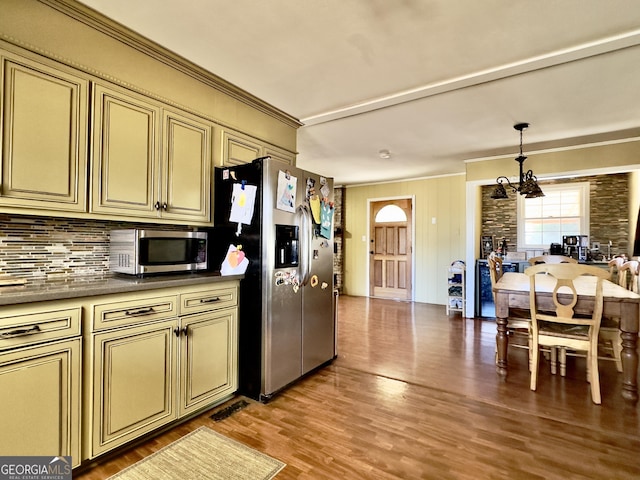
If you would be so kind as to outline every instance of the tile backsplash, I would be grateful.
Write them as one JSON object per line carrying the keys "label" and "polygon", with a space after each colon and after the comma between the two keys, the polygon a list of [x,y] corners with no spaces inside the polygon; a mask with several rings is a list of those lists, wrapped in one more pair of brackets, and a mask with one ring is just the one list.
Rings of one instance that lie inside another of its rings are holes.
{"label": "tile backsplash", "polygon": [[[53,279],[92,275],[104,275],[109,273],[109,230],[117,228],[155,228],[147,224],[142,225],[131,223],[51,217],[25,216],[0,214],[0,275],[8,275],[33,280]],[[163,229],[172,227],[162,226]]]}

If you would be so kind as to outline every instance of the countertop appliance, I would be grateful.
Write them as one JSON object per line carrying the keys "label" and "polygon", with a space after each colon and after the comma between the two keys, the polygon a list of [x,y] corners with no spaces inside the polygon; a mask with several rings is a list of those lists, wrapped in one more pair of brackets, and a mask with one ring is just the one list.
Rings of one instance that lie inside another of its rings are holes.
{"label": "countertop appliance", "polygon": [[552,243],[550,244],[549,253],[551,255],[564,255],[564,250],[562,245],[558,243]]}
{"label": "countertop appliance", "polygon": [[586,261],[588,254],[588,235],[564,235],[563,238],[563,248],[565,252],[564,255],[575,258],[580,261]]}
{"label": "countertop appliance", "polygon": [[160,274],[201,271],[207,269],[207,232],[131,229],[120,229],[110,231],[110,245],[109,260],[111,272],[142,276],[152,274]]}
{"label": "countertop appliance", "polygon": [[334,316],[333,241],[333,180],[288,165],[264,156],[249,164],[215,169],[215,184],[214,228],[210,237],[214,262],[238,262],[238,252],[249,262],[240,285],[239,332],[239,393],[264,402],[285,387],[311,371],[333,360],[336,356],[336,328]]}

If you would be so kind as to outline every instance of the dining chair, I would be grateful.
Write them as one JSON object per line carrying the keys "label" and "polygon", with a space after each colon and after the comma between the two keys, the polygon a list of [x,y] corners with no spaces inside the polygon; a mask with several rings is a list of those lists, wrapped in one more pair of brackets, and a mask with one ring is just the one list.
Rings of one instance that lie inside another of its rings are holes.
{"label": "dining chair", "polygon": [[608,263],[610,275],[609,281],[610,280],[620,285],[622,276],[620,274],[620,267],[627,261],[626,257],[620,256],[611,259]]}
{"label": "dining chair", "polygon": [[[610,353],[611,357],[616,363],[616,368],[619,373],[623,371],[621,359],[622,347],[622,342],[621,333],[619,327],[620,318],[609,318],[603,317],[600,333],[600,345],[602,349]],[[624,263],[619,264],[615,275],[618,281],[619,285],[635,293],[639,293],[640,262],[635,260],[625,261],[624,257],[618,257],[624,261]]]}
{"label": "dining chair", "polygon": [[[540,346],[559,347],[579,351],[586,351],[587,367],[587,379],[591,387],[591,397],[594,404],[601,404],[598,364],[598,338],[603,308],[603,280],[610,276],[606,270],[594,266],[578,264],[541,264],[527,268],[525,273],[530,279],[531,341],[531,374],[530,389],[536,391],[537,382]],[[593,289],[593,310],[591,315],[576,314],[574,310],[578,297],[574,282],[581,275],[588,275],[596,278]],[[551,311],[540,312],[537,307],[541,302],[539,297],[542,292],[536,287],[540,272],[555,279],[552,295],[553,307]]]}
{"label": "dining chair", "polygon": [[[566,376],[566,349],[559,349],[551,347],[545,354],[550,362],[551,373],[556,375],[558,368],[559,363],[561,376]],[[540,256],[533,257],[528,260],[530,265],[547,264],[560,264],[564,263],[577,264],[578,262],[576,259],[562,255],[542,255]],[[559,354],[560,359],[557,358]]]}
{"label": "dining chair", "polygon": [[637,294],[639,289],[638,280],[640,273],[640,261],[635,260],[624,261],[618,268],[618,283],[623,287]]}
{"label": "dining chair", "polygon": [[[515,339],[523,337],[526,339],[526,345],[515,342],[510,345],[519,348],[525,348],[529,350],[529,364],[531,361],[531,331],[530,327],[531,323],[531,319],[530,312],[525,309],[510,309],[509,314],[507,328],[507,334]],[[495,304],[495,292],[493,292],[493,288],[497,282],[502,276],[504,272],[503,267],[503,262],[502,258],[496,255],[494,251],[487,258],[491,282],[493,299]]]}
{"label": "dining chair", "polygon": [[[599,343],[600,347],[610,355],[609,357],[603,356],[602,359],[613,360],[616,362],[616,368],[618,372],[622,372],[621,354],[622,350],[619,326],[619,319],[611,318],[603,318],[601,323]],[[561,376],[566,376],[566,362],[567,350],[563,348],[551,348],[549,354],[552,374],[556,374],[559,366]],[[554,264],[563,263],[578,264],[577,260],[573,258],[560,255],[543,255],[529,259],[529,264],[534,265],[544,263]],[[626,260],[624,257],[617,257],[609,263],[611,276],[616,278],[616,283],[622,282],[624,271],[619,273]]]}
{"label": "dining chair", "polygon": [[574,258],[561,255],[543,255],[541,256],[533,257],[528,260],[531,265],[535,265],[543,263],[555,264],[560,263],[578,263],[578,261]]}

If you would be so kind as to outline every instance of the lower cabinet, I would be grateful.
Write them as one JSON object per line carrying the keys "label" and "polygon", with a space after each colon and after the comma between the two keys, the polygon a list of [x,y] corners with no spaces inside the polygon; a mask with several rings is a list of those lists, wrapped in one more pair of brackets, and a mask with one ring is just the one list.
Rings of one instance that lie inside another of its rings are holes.
{"label": "lower cabinet", "polygon": [[170,423],[226,400],[238,389],[237,317],[238,281],[222,281],[212,283],[90,297],[80,299],[39,302],[0,307],[0,456],[71,456],[73,468]]}
{"label": "lower cabinet", "polygon": [[177,319],[173,319],[130,328],[125,328],[93,335],[93,406],[91,458],[138,437],[176,419],[177,411],[174,396],[177,386],[177,344],[174,334],[178,324]]}
{"label": "lower cabinet", "polygon": [[[226,283],[220,287],[201,287],[167,291],[164,297],[161,289],[147,295],[122,295],[110,301],[106,298],[91,306],[93,334],[84,337],[90,339],[86,361],[92,364],[86,395],[91,401],[86,403],[86,459],[94,458],[160,427],[226,399],[237,390],[237,285]],[[127,325],[121,323],[127,317]]]}
{"label": "lower cabinet", "polygon": [[72,456],[72,467],[78,466],[81,460],[80,447],[80,394],[81,342],[80,338],[76,338],[13,350],[0,355],[0,430],[0,450],[3,456]]}
{"label": "lower cabinet", "polygon": [[235,308],[186,316],[181,318],[180,361],[180,375],[179,416],[184,416],[233,393],[237,390],[237,312]]}

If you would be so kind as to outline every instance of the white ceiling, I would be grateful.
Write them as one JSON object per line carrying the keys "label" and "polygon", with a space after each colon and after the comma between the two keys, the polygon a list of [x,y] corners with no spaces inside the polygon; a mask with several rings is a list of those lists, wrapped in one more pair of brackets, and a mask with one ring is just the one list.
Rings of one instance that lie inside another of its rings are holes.
{"label": "white ceiling", "polygon": [[[81,0],[93,8],[304,122],[298,136],[298,166],[335,178],[339,185],[420,177],[463,172],[465,160],[517,154],[519,138],[512,126],[520,121],[532,123],[524,135],[524,154],[545,149],[640,137],[640,5],[637,0],[540,0],[536,1],[482,0]],[[391,160],[381,160],[378,152],[383,149],[391,151]]]}

